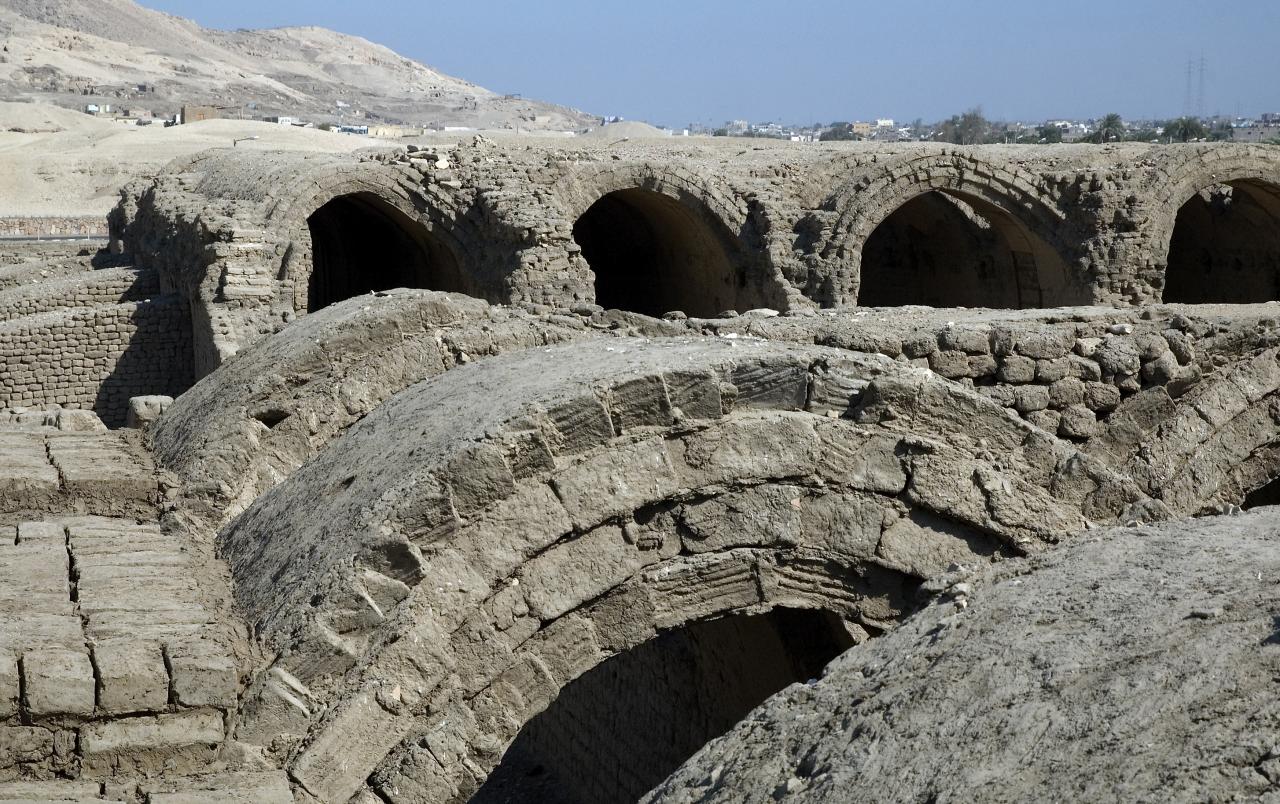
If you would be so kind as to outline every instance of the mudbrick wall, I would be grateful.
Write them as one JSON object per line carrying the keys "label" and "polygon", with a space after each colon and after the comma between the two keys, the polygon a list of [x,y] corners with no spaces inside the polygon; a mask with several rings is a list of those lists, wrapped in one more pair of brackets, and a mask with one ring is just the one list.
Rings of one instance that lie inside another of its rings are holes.
{"label": "mudbrick wall", "polygon": [[[685,621],[806,603],[840,613],[853,642],[882,632],[911,607],[908,589],[952,565],[1037,551],[1105,521],[1144,521],[1235,506],[1276,476],[1277,321],[1273,306],[1081,308],[1068,311],[846,310],[669,320],[598,310],[571,315],[491,307],[462,295],[401,291],[349,300],[305,318],[229,363],[177,401],[152,430],[157,455],[176,473],[178,522],[222,545],[245,613],[277,658],[252,685],[235,734],[294,767],[294,778],[320,800],[342,800],[366,788],[389,801],[466,800],[529,721],[578,675],[632,645]],[[449,650],[406,671],[396,646],[445,642]],[[420,700],[404,690],[433,688],[435,662],[464,675]],[[460,697],[439,733],[426,714]],[[619,768],[581,785],[612,785],[633,771]],[[817,434],[818,468],[805,468],[810,426]],[[396,468],[435,454],[439,470]],[[457,578],[457,598],[424,578]],[[488,416],[515,416],[506,434]],[[579,498],[587,487],[612,493]]]}
{"label": "mudbrick wall", "polygon": [[[315,307],[313,269],[377,274],[381,243],[398,233],[416,243],[423,265],[414,275],[370,279],[369,291],[407,285],[468,294],[499,303],[529,302],[566,309],[599,301],[654,315],[678,310],[695,316],[765,307],[785,311],[894,298],[901,305],[903,290],[878,287],[873,278],[907,273],[916,288],[954,287],[948,302],[919,291],[918,304],[1038,308],[1085,304],[1129,305],[1161,301],[1179,210],[1199,193],[1224,192],[1248,199],[1223,226],[1223,242],[1249,231],[1268,244],[1280,210],[1280,155],[1273,147],[1232,145],[1057,147],[844,146],[805,148],[734,142],[624,143],[608,148],[541,143],[516,147],[480,137],[425,149],[379,151],[351,157],[210,151],[173,166],[167,175],[128,187],[111,218],[116,245],[162,271],[166,287],[187,296],[196,314],[199,375],[251,342]],[[380,235],[361,238],[359,227],[337,234],[343,254],[319,255],[308,221],[341,221],[327,210],[382,219]],[[902,245],[913,227],[960,226],[967,219],[973,228],[951,234],[967,253],[949,256]],[[1251,298],[1221,301],[1264,301],[1277,284],[1269,277]],[[1198,255],[1177,253],[1175,263],[1205,265]],[[632,288],[625,277],[638,271],[652,280]],[[901,233],[885,243],[872,240],[877,231]],[[621,236],[628,246],[620,252],[607,244]],[[1220,266],[1235,264],[1224,252]]]}
{"label": "mudbrick wall", "polygon": [[[0,619],[0,798],[126,802],[419,802],[634,798],[777,688],[814,678],[834,655],[860,656],[939,599],[963,612],[955,573],[994,565],[1034,589],[1040,558],[1104,525],[1142,525],[1280,500],[1280,313],[1269,290],[1272,243],[1261,234],[1273,213],[1280,159],[1266,147],[790,147],[739,142],[590,145],[463,140],[348,157],[219,151],[198,155],[128,189],[111,218],[110,254],[29,251],[0,261]],[[1205,256],[1186,245],[1221,244],[1226,265],[1255,279],[1246,298],[1214,299]],[[1182,303],[1160,303],[1185,267]],[[938,294],[929,307],[911,292],[925,282]],[[873,289],[888,265],[912,271]]]}
{"label": "mudbrick wall", "polygon": [[42,217],[0,217],[0,238],[105,239],[110,232],[106,223],[101,217],[67,217],[46,216]]}
{"label": "mudbrick wall", "polygon": [[[89,412],[62,410],[39,421],[26,413],[0,422],[0,613],[0,800],[169,800],[175,786],[156,777],[174,767],[216,769],[225,739],[225,715],[235,707],[240,684],[229,633],[199,581],[188,546],[158,523],[161,483],[137,434],[111,433]],[[224,792],[204,794],[211,800],[288,802],[288,786],[280,776],[248,773],[216,783]],[[187,779],[179,788],[200,791],[203,782]]]}
{"label": "mudbrick wall", "polygon": [[0,251],[0,290],[5,290],[19,286],[39,283],[54,278],[67,276],[92,269],[96,264],[110,268],[119,257],[108,257],[102,254],[98,248],[86,247],[82,244],[48,243],[6,243]]}
{"label": "mudbrick wall", "polygon": [[123,425],[130,397],[154,394],[176,395],[191,384],[190,324],[184,304],[174,297],[64,309],[12,318],[0,323],[0,405],[13,408],[55,405],[96,411],[111,427]]}
{"label": "mudbrick wall", "polygon": [[153,271],[141,271],[130,268],[117,268],[85,272],[58,279],[50,279],[0,291],[0,322],[36,314],[71,308],[86,308],[126,302],[136,302],[148,300],[159,295],[158,275]]}

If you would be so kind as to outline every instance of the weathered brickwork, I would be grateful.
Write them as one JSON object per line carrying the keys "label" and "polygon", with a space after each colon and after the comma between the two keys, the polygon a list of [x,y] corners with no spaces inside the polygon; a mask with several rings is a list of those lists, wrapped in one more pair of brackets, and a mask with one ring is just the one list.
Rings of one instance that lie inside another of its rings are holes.
{"label": "weathered brickwork", "polygon": [[[395,801],[462,800],[480,785],[524,723],[548,705],[555,689],[617,652],[688,621],[791,604],[837,610],[863,638],[886,629],[911,606],[904,590],[950,565],[1038,550],[1098,522],[1147,520],[1232,505],[1276,477],[1273,352],[1279,332],[1271,305],[1222,310],[1080,308],[1069,313],[912,310],[892,317],[874,309],[668,321],[587,309],[576,315],[491,309],[460,296],[408,291],[354,299],[309,317],[229,364],[177,401],[153,431],[156,447],[191,490],[179,505],[196,532],[217,531],[253,628],[286,656],[255,681],[235,733],[284,761],[296,756],[295,777],[322,801],[356,794],[370,773],[380,796]],[[519,412],[510,433],[479,419],[501,387]],[[430,663],[419,655],[408,677],[392,643],[452,645]],[[545,382],[571,389],[591,375],[593,394],[536,402]],[[439,470],[401,472],[399,455],[438,455]],[[390,444],[381,433],[407,431],[400,418],[431,424],[419,439]],[[444,732],[414,720],[414,711],[436,711],[450,701]],[[457,384],[476,371],[483,397],[466,403]],[[217,433],[193,453],[181,447],[191,433]],[[663,372],[653,377],[641,368],[650,349]],[[458,588],[425,587],[422,579],[445,577]],[[378,502],[372,510],[347,503],[347,494]],[[415,636],[387,639],[381,629],[403,627]],[[579,649],[587,652],[568,670],[554,668]],[[722,352],[733,369],[699,361]],[[403,690],[440,688],[420,701]],[[436,662],[458,680],[447,683],[432,670]],[[1188,443],[1187,416],[1203,424]],[[265,534],[290,532],[288,545]]]}
{"label": "weathered brickwork", "polygon": [[189,386],[191,374],[190,322],[185,306],[173,298],[63,309],[16,318],[0,323],[0,405],[11,407],[38,407],[53,405],[96,411],[109,426],[122,426],[130,397],[157,393],[175,395]]}
{"label": "weathered brickwork", "polygon": [[70,245],[62,243],[45,244],[31,243],[9,243],[0,252],[0,291],[24,285],[38,284],[53,279],[91,270],[96,264],[108,268],[113,262],[122,259],[117,255],[102,254],[99,249],[79,244]]}
{"label": "weathered brickwork", "polygon": [[61,426],[59,430],[24,426],[22,419],[30,417],[19,414],[17,424],[0,428],[0,444],[4,445],[7,457],[4,466],[0,468],[0,488],[4,493],[0,506],[0,523],[13,523],[20,519],[51,511],[109,516],[135,516],[150,517],[158,500],[158,490],[150,458],[136,441],[119,433],[109,433],[95,420],[86,423],[81,411],[57,411],[53,415]]}
{"label": "weathered brickwork", "polygon": [[[481,138],[428,151],[375,153],[362,160],[264,153],[249,156],[213,152],[174,166],[168,176],[130,188],[112,217],[116,242],[163,271],[208,319],[209,334],[198,334],[198,374],[309,308],[308,282],[315,255],[307,220],[327,205],[358,196],[375,198],[386,214],[401,214],[439,270],[422,276],[418,286],[466,293],[498,303],[525,302],[570,309],[608,294],[584,250],[594,242],[583,226],[597,220],[620,237],[645,236],[620,227],[633,218],[658,231],[648,266],[667,289],[649,301],[651,315],[676,310],[703,315],[762,307],[786,310],[852,304],[859,299],[865,243],[891,215],[924,196],[949,199],[996,236],[1010,277],[986,282],[1016,282],[1022,307],[1086,304],[1128,305],[1160,301],[1172,233],[1180,206],[1200,192],[1228,185],[1262,198],[1280,186],[1280,159],[1273,149],[1255,146],[980,148],[931,146],[798,148],[628,145],[608,149],[551,147],[505,148]],[[1004,306],[994,283],[987,295],[990,306]],[[665,279],[662,265],[684,266]],[[611,198],[617,209],[594,211]]]}
{"label": "weathered brickwork", "polygon": [[58,279],[48,279],[40,282],[0,291],[0,321],[7,321],[26,316],[66,309],[96,307],[128,302],[146,301],[160,295],[157,273],[125,268],[117,268],[89,272]]}
{"label": "weathered brickwork", "polygon": [[107,431],[90,412],[57,410],[38,420],[26,413],[0,420],[0,442],[6,459],[0,463],[0,634],[0,799],[97,799],[105,781],[122,802],[135,800],[127,785],[109,781],[120,776],[156,774],[179,763],[214,768],[225,739],[225,714],[235,706],[239,692],[239,666],[230,648],[229,632],[210,609],[207,596],[193,577],[189,548],[156,521],[161,488],[155,469],[137,437]]}
{"label": "weathered brickwork", "polygon": [[[490,777],[471,799],[475,804],[493,804],[513,798],[526,800],[613,801],[638,800],[713,737],[723,734],[769,696],[792,683],[816,678],[821,665],[849,646],[850,640],[824,639],[822,613],[793,611],[712,620],[664,634],[622,656],[607,660],[563,689],[553,706],[529,722],[505,756],[501,770]],[[592,772],[570,772],[582,755],[593,757]],[[620,723],[645,723],[645,729],[617,728]],[[818,657],[811,667],[803,660],[809,654]],[[661,689],[648,681],[655,678],[665,679]]]}
{"label": "weathered brickwork", "polygon": [[[355,793],[375,759],[404,740],[406,746],[379,775],[382,793],[407,800],[462,797],[478,783],[469,768],[497,763],[486,745],[505,742],[550,699],[540,686],[564,684],[605,657],[693,619],[776,605],[811,605],[817,595],[865,632],[884,628],[904,610],[910,575],[969,555],[1041,549],[1052,533],[1084,527],[1077,505],[1099,518],[1164,510],[1127,482],[1070,448],[1032,469],[1034,448],[1020,445],[1038,431],[955,385],[883,358],[863,361],[841,351],[725,339],[652,342],[619,338],[512,355],[461,368],[383,405],[387,424],[438,407],[434,398],[471,374],[539,363],[539,384],[567,382],[563,398],[526,385],[518,408],[538,403],[510,425],[534,428],[506,433],[483,420],[465,425],[442,416],[424,442],[403,441],[374,459],[358,424],[341,449],[324,453],[248,509],[221,537],[243,605],[263,638],[293,645],[281,665],[321,702],[363,677],[301,754],[293,772],[317,797],[339,800]],[[452,738],[474,746],[452,766],[428,768],[411,711],[434,709],[453,696],[464,702],[449,724],[476,723]],[[990,449],[1012,462],[999,471],[975,466],[953,432],[959,412],[987,419]],[[362,474],[308,516],[314,530],[299,522],[292,489],[342,487],[349,461],[388,468],[386,473]],[[348,493],[383,501],[359,516],[385,522],[383,534],[362,545],[350,540],[368,527],[341,519]],[[584,396],[574,395],[572,377],[599,359],[622,375]],[[402,677],[400,646],[448,638],[437,659],[416,659],[412,677]],[[393,470],[405,456],[430,444],[442,467],[429,475]],[[419,689],[399,715],[376,704],[377,689]],[[994,515],[983,501],[978,478],[995,492],[1006,487],[1011,502]],[[930,516],[964,523],[955,535],[930,537]],[[377,632],[412,622],[415,635],[390,643]],[[292,532],[297,540],[287,546],[262,540],[265,530]],[[761,520],[724,521],[723,510],[754,510]],[[349,737],[367,734],[366,751],[353,757]],[[1056,473],[1082,470],[1092,479],[1081,486]],[[910,546],[938,538],[932,560]],[[938,439],[904,443],[898,429]],[[476,426],[490,433],[479,445],[465,439]],[[282,583],[309,606],[304,610],[282,595]],[[421,580],[459,577],[454,589]],[[291,557],[296,550],[313,556],[305,566]],[[680,367],[653,375],[651,364]],[[460,405],[472,418],[485,406]],[[615,623],[618,607],[635,614]],[[1054,486],[1056,498],[1030,484]]]}
{"label": "weathered brickwork", "polygon": [[[179,577],[185,562],[173,539],[162,535],[158,527],[123,520],[91,518],[20,523],[4,534],[5,602],[26,607],[27,615],[11,624],[0,642],[0,665],[17,672],[0,671],[0,713],[19,725],[0,726],[12,739],[20,735],[33,744],[9,770],[28,776],[78,769],[83,778],[163,766],[175,753],[211,756],[214,748],[224,740],[221,711],[234,705],[238,684],[232,659],[202,634],[211,620],[190,594],[190,582]],[[122,715],[145,715],[125,720],[112,720]]]}
{"label": "weathered brickwork", "polygon": [[39,217],[0,217],[0,237],[29,238],[105,239],[109,232],[105,221],[99,217],[75,217],[41,216]]}
{"label": "weathered brickwork", "polygon": [[[1094,528],[1159,521],[1280,502],[1280,250],[1265,222],[1279,210],[1280,157],[1265,146],[1106,147],[790,146],[734,142],[506,143],[471,137],[430,147],[339,156],[222,149],[188,158],[125,191],[110,219],[112,246],[101,254],[15,245],[0,261],[0,615],[0,798],[163,802],[415,802],[634,798],[777,689],[814,678],[835,654],[896,629],[965,569],[1014,562],[1020,583],[1034,584],[1036,560]],[[1222,282],[1223,264],[1246,281]]]}

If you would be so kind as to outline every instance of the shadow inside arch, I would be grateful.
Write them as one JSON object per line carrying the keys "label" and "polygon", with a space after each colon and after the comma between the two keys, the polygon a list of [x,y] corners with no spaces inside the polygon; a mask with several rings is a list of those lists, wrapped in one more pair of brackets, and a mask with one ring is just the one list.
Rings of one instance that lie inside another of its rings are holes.
{"label": "shadow inside arch", "polygon": [[1280,186],[1256,180],[1239,180],[1217,184],[1199,191],[1179,207],[1168,246],[1163,301],[1170,303],[1256,303],[1280,299]]}
{"label": "shadow inside arch", "polygon": [[859,306],[887,306],[980,307],[1007,309],[1031,309],[1088,303],[1090,297],[1084,282],[1074,281],[1063,256],[1025,223],[1001,207],[974,194],[950,190],[931,190],[912,197],[887,216],[871,233],[861,248]]}
{"label": "shadow inside arch", "polygon": [[744,311],[760,303],[746,291],[743,251],[712,213],[692,198],[675,198],[652,189],[632,188],[609,192],[594,202],[574,223],[573,236],[595,278],[596,302],[606,308],[626,310],[656,317],[675,310],[697,317],[711,317],[728,310]]}
{"label": "shadow inside arch", "polygon": [[818,610],[778,608],[764,614],[734,616],[694,623],[662,635],[605,661],[564,687],[551,706],[526,724],[497,767],[471,799],[472,804],[593,804],[609,802],[635,802],[711,740],[725,733],[763,701],[790,684],[810,682],[820,676],[825,666],[855,643],[836,615]]}
{"label": "shadow inside arch", "polygon": [[396,207],[370,192],[358,192],[331,199],[306,219],[311,241],[311,268],[308,280],[307,309],[313,312],[340,301],[367,293],[402,287],[475,294],[476,290],[468,280],[456,255],[424,226]]}

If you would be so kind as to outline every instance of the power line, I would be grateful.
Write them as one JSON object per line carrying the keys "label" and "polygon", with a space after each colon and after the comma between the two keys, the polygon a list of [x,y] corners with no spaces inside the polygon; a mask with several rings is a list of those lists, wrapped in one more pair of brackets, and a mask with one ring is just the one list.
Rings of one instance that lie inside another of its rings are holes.
{"label": "power line", "polygon": [[1207,63],[1206,59],[1202,53],[1198,63],[1198,77],[1197,116],[1202,119],[1206,116],[1207,109],[1205,103],[1205,83]]}
{"label": "power line", "polygon": [[1186,64],[1186,74],[1183,110],[1183,117],[1195,116],[1203,119],[1206,115],[1206,87],[1207,59],[1202,53],[1199,58],[1189,57]]}
{"label": "power line", "polygon": [[1193,58],[1188,58],[1186,65],[1186,77],[1185,90],[1181,116],[1188,117],[1193,113],[1192,105],[1192,98],[1194,62]]}

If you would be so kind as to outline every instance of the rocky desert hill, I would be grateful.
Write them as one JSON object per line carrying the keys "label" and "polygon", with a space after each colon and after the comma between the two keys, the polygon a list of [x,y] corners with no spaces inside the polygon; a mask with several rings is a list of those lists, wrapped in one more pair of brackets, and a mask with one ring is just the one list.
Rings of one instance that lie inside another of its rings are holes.
{"label": "rocky desert hill", "polygon": [[145,8],[130,0],[0,0],[0,99],[41,101],[79,110],[86,103],[111,103],[171,114],[185,103],[222,106],[226,117],[277,115],[301,116],[318,121],[382,122],[498,129],[571,130],[589,126],[594,119],[578,111],[541,102],[503,96],[457,78],[450,77],[369,41],[320,28],[221,31],[204,28],[191,21]]}

